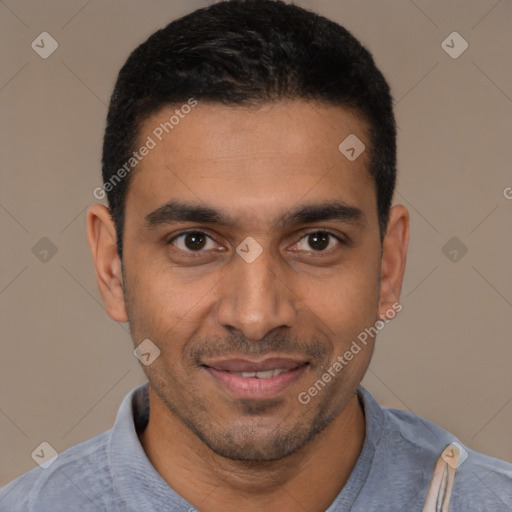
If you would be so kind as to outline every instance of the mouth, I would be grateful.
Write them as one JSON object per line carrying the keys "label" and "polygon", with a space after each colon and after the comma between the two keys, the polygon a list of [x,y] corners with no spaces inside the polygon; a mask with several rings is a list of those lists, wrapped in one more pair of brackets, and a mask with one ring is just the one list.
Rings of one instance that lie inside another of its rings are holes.
{"label": "mouth", "polygon": [[235,359],[210,361],[202,365],[224,392],[232,398],[245,399],[266,399],[274,397],[287,389],[301,377],[310,365],[308,361],[292,358],[275,357],[257,361],[239,358]]}

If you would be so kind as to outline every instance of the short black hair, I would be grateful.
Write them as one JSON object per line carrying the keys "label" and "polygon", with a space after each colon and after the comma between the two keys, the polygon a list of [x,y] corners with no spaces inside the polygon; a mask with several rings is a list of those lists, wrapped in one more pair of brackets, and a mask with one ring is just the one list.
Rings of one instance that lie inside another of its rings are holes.
{"label": "short black hair", "polygon": [[132,52],[120,71],[110,100],[103,146],[102,169],[105,190],[117,235],[117,250],[121,260],[125,205],[130,178],[126,164],[132,156],[142,122],[164,107],[189,102],[191,98],[230,106],[262,104],[285,99],[314,100],[355,110],[368,126],[370,145],[369,171],[376,185],[377,205],[381,242],[386,230],[396,178],[396,128],[389,85],[375,64],[372,56],[352,34],[335,22],[303,8],[277,0],[233,0],[217,3],[197,10],[170,23],[153,34]]}

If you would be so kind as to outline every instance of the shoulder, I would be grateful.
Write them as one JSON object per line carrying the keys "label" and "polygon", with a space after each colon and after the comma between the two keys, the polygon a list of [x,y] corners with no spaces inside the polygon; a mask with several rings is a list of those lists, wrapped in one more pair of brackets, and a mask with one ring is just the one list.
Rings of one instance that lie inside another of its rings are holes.
{"label": "shoulder", "polygon": [[112,496],[112,480],[108,460],[108,447],[110,436],[110,431],[101,434],[74,446],[60,453],[51,465],[45,468],[37,467],[22,475],[0,490],[0,512],[52,512],[78,510],[82,512],[104,510],[106,497]]}
{"label": "shoulder", "polygon": [[493,512],[506,512],[512,510],[512,464],[500,459],[494,458],[473,450],[464,445],[459,439],[439,426],[419,416],[409,412],[392,409],[383,409],[386,421],[388,435],[398,453],[398,458],[404,456],[413,461],[418,472],[425,473],[430,477],[435,463],[445,448],[453,442],[457,442],[468,455],[457,468],[452,495],[450,510],[468,512],[486,510],[493,510]]}

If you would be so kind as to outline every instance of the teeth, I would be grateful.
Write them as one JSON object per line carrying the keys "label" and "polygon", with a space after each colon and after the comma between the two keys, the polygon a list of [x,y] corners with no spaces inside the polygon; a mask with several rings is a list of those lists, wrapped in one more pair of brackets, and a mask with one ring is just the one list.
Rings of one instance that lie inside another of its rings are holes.
{"label": "teeth", "polygon": [[272,370],[263,371],[255,372],[231,372],[235,375],[240,376],[246,378],[254,378],[265,379],[269,378],[274,377],[280,374],[289,371],[282,369],[276,369]]}
{"label": "teeth", "polygon": [[267,370],[269,371],[264,371],[256,372],[256,377],[260,379],[264,379],[271,378],[273,375],[274,371],[272,370]]}

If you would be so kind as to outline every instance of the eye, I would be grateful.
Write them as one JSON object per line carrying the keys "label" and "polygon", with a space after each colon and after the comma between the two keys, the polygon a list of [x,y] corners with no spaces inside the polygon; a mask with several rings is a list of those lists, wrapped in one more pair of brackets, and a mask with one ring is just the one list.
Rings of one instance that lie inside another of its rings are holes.
{"label": "eye", "polygon": [[335,246],[343,243],[341,239],[330,232],[324,231],[318,231],[309,233],[302,237],[300,241],[294,246],[298,248],[294,250],[321,252],[325,252]]}
{"label": "eye", "polygon": [[[190,231],[178,235],[169,240],[168,243],[173,245],[179,249],[188,252],[202,252],[203,249],[214,249],[216,245],[212,238],[205,233],[200,231]],[[208,246],[209,241],[212,245]]]}

